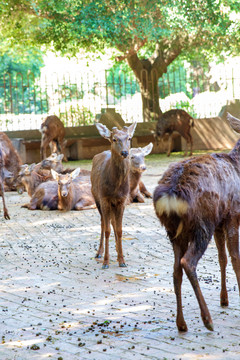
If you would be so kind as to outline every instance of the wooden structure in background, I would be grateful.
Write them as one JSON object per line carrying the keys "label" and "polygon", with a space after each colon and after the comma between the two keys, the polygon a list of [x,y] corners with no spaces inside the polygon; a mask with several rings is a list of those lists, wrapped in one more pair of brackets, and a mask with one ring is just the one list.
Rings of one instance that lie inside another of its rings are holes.
{"label": "wooden structure in background", "polygon": [[[193,142],[193,150],[220,150],[231,149],[239,137],[230,127],[227,121],[219,117],[214,118],[194,119],[194,126],[192,130]],[[110,143],[99,135],[95,125],[72,127],[66,128],[66,133],[67,145],[66,152],[69,159],[73,160],[88,159],[92,159],[95,154],[110,148]],[[21,156],[23,163],[31,163],[40,161],[40,145],[41,133],[37,130],[30,130],[26,131],[10,131],[6,132]],[[150,123],[138,123],[132,142],[132,147],[140,147],[145,146],[151,142],[154,144],[152,153],[156,153],[165,152],[167,148],[167,141],[163,147],[156,146],[153,135],[156,125],[155,121]],[[175,151],[181,151],[184,147],[183,140],[176,132],[173,149]]]}

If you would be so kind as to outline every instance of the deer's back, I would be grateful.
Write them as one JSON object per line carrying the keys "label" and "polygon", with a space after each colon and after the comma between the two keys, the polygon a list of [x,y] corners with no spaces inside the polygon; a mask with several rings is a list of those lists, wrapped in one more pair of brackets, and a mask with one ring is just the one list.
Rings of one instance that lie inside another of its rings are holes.
{"label": "deer's back", "polygon": [[91,189],[91,182],[76,178],[77,179],[73,180],[73,201],[74,205],[80,200],[84,197],[92,196]]}
{"label": "deer's back", "polygon": [[186,111],[179,109],[173,109],[164,113],[159,119],[157,124],[156,131],[159,136],[163,135],[166,133],[172,133],[173,131],[184,132],[189,132],[191,127],[192,125],[193,127],[193,119]]}
{"label": "deer's back", "polygon": [[53,138],[62,137],[66,136],[65,135],[65,129],[63,124],[60,119],[56,116],[55,115],[51,115],[50,117],[49,115],[41,125],[41,130],[44,134],[49,136]]}
{"label": "deer's back", "polygon": [[156,212],[160,220],[170,233],[175,232],[179,225],[181,219],[190,232],[198,226],[202,228],[210,229],[214,232],[215,227],[228,218],[235,216],[239,217],[240,211],[240,199],[238,194],[238,190],[240,186],[240,179],[237,164],[233,162],[229,156],[225,154],[218,155],[215,154],[211,155],[204,155],[200,157],[193,158],[171,166],[164,174],[154,192],[154,201]]}

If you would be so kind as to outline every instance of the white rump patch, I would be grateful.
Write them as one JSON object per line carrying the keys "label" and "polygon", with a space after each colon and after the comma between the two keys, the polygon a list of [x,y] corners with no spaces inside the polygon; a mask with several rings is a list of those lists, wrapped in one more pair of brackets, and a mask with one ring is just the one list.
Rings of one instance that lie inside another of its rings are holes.
{"label": "white rump patch", "polygon": [[170,196],[166,194],[167,195],[163,195],[159,200],[158,199],[155,206],[157,214],[160,216],[164,213],[168,216],[173,212],[177,214],[177,215],[181,217],[182,215],[186,214],[189,205],[188,205],[187,201],[181,199],[176,197],[177,196]]}
{"label": "white rump patch", "polygon": [[48,126],[42,126],[44,127],[40,128],[40,132],[43,134],[46,132],[48,128],[46,127]]}

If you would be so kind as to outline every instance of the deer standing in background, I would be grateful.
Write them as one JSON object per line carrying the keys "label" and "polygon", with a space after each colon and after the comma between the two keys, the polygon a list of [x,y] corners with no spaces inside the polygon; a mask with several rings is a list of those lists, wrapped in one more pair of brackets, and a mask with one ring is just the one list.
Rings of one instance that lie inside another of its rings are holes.
{"label": "deer standing in background", "polygon": [[160,138],[163,143],[164,136],[169,135],[168,142],[168,147],[167,156],[170,156],[173,140],[173,132],[177,132],[184,138],[186,142],[186,146],[184,156],[186,156],[188,149],[188,145],[190,145],[190,155],[192,155],[193,142],[192,137],[190,130],[194,125],[194,120],[186,111],[178,109],[172,109],[162,114],[157,122],[155,136],[157,146]]}
{"label": "deer standing in background", "polygon": [[1,146],[0,149],[0,194],[2,198],[3,208],[4,214],[4,218],[7,220],[11,219],[10,218],[6,205],[5,201],[4,188],[5,171],[4,166],[3,154],[2,153]]}
{"label": "deer standing in background", "polygon": [[119,266],[124,267],[126,266],[123,254],[122,245],[122,220],[125,206],[129,193],[129,178],[130,166],[129,153],[132,137],[136,127],[136,122],[128,127],[124,126],[122,130],[118,130],[115,126],[111,131],[104,125],[97,123],[96,126],[101,136],[109,140],[111,144],[111,151],[105,151],[94,156],[92,166],[91,176],[92,188],[92,192],[99,212],[101,217],[101,232],[100,243],[96,258],[100,258],[104,250],[104,236],[105,238],[105,251],[103,265],[104,270],[109,267],[109,248],[110,224],[111,222],[114,230]]}
{"label": "deer standing in background", "polygon": [[[48,146],[50,146],[51,152],[51,153],[57,150],[58,153],[62,153],[65,154],[64,148],[65,150],[66,141],[64,140],[65,134],[65,129],[63,124],[59,118],[55,115],[50,115],[52,116],[48,116],[42,124],[40,130],[42,134],[41,143],[40,149],[41,159],[42,160],[46,158],[46,151]],[[68,161],[65,155],[64,156],[64,161]]]}
{"label": "deer standing in background", "polygon": [[17,178],[22,162],[20,157],[17,151],[14,147],[11,141],[8,137],[4,132],[0,132],[0,146],[1,154],[4,165],[5,172],[7,169],[10,174],[11,172],[11,176],[5,176],[4,179],[5,191],[8,190],[6,191],[16,190],[16,182]]}
{"label": "deer standing in background", "polygon": [[144,184],[141,179],[142,173],[146,170],[145,157],[146,156],[151,153],[153,145],[152,143],[151,143],[146,146],[142,148],[141,147],[137,148],[131,148],[130,151],[130,188],[129,201],[132,202],[138,202],[143,203],[144,199],[143,195],[144,195],[148,198],[152,198],[151,194],[146,188]]}
{"label": "deer standing in background", "polygon": [[[208,154],[190,159],[170,166],[159,182],[154,192],[153,200],[156,213],[162,225],[164,225],[173,247],[175,259],[173,276],[177,305],[177,316],[176,321],[179,331],[187,331],[187,326],[183,315],[181,290],[182,278],[184,270],[193,288],[200,307],[202,320],[207,329],[213,330],[213,322],[199,285],[196,270],[198,262],[204,253],[213,235],[216,243],[221,272],[221,286],[220,303],[222,307],[228,305],[228,296],[226,286],[226,272],[227,258],[225,246],[227,246],[240,290],[240,264],[239,241],[240,205],[240,139],[229,154]],[[240,121],[229,114],[228,118],[233,129],[240,133]]]}

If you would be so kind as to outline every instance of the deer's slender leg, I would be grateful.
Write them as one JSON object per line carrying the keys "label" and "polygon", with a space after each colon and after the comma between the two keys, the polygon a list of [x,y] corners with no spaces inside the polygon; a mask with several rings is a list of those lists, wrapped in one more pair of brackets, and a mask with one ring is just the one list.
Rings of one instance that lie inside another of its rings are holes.
{"label": "deer's slender leg", "polygon": [[194,291],[200,307],[202,320],[207,329],[213,331],[213,325],[210,313],[200,288],[197,276],[196,269],[198,262],[202,256],[205,250],[210,239],[206,241],[205,248],[200,248],[197,246],[195,241],[191,242],[189,246],[187,251],[181,260],[181,264],[185,271],[189,280],[190,281]]}
{"label": "deer's slender leg", "polygon": [[167,156],[171,156],[170,155],[172,149],[173,139],[173,134],[170,134],[169,136],[168,143],[168,147]]}
{"label": "deer's slender leg", "polygon": [[173,243],[173,247],[175,259],[174,266],[173,278],[174,282],[174,288],[176,297],[177,305],[177,312],[176,323],[179,331],[187,331],[188,329],[186,323],[184,319],[182,308],[182,296],[181,292],[182,280],[183,272],[181,262],[180,262],[184,252],[182,251],[180,246],[174,241]]}
{"label": "deer's slender leg", "polygon": [[123,254],[122,243],[122,221],[124,209],[124,205],[120,204],[119,205],[112,208],[112,215],[114,219],[112,222],[114,228],[116,244],[116,248],[118,256],[117,257],[119,264],[120,267],[126,267],[126,266]]}
{"label": "deer's slender leg", "polygon": [[[109,204],[105,203],[101,208],[102,215],[101,220],[101,224],[105,237],[105,248],[104,259],[102,268],[105,269],[109,268],[109,239],[111,230],[110,225],[110,208]],[[100,247],[101,245],[101,240],[100,242]]]}
{"label": "deer's slender leg", "polygon": [[237,279],[239,291],[240,294],[240,264],[239,243],[239,229],[238,218],[237,220],[236,218],[231,221],[230,222],[226,228],[227,241],[227,245],[228,249],[230,255],[233,268]]}
{"label": "deer's slender leg", "polygon": [[214,235],[215,241],[218,251],[218,257],[220,266],[221,274],[221,287],[220,302],[221,306],[228,306],[228,297],[226,285],[226,273],[227,259],[225,243],[225,236],[224,229],[222,228],[218,228],[217,230],[216,228]]}

